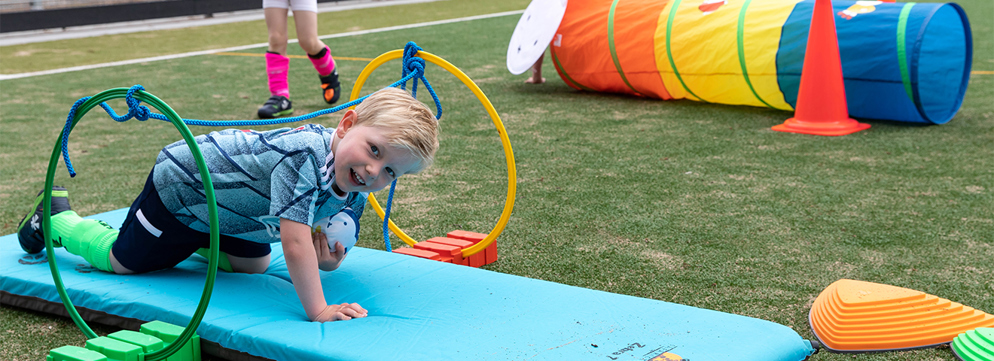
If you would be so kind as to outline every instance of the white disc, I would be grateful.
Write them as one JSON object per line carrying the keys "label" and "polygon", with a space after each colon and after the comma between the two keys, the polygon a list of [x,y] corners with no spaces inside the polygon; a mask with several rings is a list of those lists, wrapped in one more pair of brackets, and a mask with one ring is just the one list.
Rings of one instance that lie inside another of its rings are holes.
{"label": "white disc", "polygon": [[533,0],[528,6],[519,20],[509,42],[507,54],[507,68],[513,74],[517,75],[525,72],[543,55],[546,48],[555,35],[561,22],[567,6],[567,0]]}

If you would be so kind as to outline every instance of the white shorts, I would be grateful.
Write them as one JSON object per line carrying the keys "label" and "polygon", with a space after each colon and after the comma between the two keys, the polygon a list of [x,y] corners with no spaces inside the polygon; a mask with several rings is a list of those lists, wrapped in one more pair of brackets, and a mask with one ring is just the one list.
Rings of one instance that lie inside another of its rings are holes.
{"label": "white shorts", "polygon": [[263,0],[263,8],[274,8],[291,9],[294,11],[306,11],[317,12],[317,0]]}

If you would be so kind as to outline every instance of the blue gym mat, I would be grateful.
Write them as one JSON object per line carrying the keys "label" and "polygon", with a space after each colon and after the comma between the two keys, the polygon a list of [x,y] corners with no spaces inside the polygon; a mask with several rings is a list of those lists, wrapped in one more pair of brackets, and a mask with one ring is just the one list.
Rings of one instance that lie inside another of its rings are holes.
{"label": "blue gym mat", "polygon": [[[676,360],[803,360],[814,352],[810,343],[786,326],[763,320],[654,300],[598,291],[363,248],[355,248],[338,271],[321,273],[328,303],[358,302],[370,312],[368,318],[320,324],[307,321],[288,275],[279,244],[274,244],[272,265],[264,275],[218,273],[212,300],[198,332],[204,341],[215,343],[222,349],[240,351],[244,359],[305,360]],[[194,256],[173,269],[138,275],[114,275],[94,270],[83,260],[59,248],[55,255],[73,304],[102,316],[147,321],[157,320],[185,326],[196,309],[205,280],[206,259]],[[37,303],[61,303],[44,256],[29,256],[20,249],[15,235],[0,236],[0,285],[5,301],[37,299]],[[117,227],[124,219],[127,208],[87,217],[101,219]]]}

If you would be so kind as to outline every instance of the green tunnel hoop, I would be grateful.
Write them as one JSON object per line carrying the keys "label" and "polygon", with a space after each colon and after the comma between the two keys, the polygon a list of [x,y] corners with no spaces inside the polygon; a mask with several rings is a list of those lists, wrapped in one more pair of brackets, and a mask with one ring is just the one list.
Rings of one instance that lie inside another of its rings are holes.
{"label": "green tunnel hoop", "polygon": [[[483,240],[474,245],[463,250],[463,256],[467,257],[482,251],[496,239],[504,229],[508,221],[513,208],[516,188],[516,174],[513,151],[505,129],[493,105],[482,91],[468,76],[455,66],[443,59],[425,51],[420,51],[415,55],[443,68],[455,76],[473,92],[487,111],[499,134],[505,155],[508,172],[508,188],[504,208],[495,226]],[[386,62],[403,57],[403,49],[397,49],[383,54],[372,60],[363,70],[358,77],[351,93],[350,101],[357,99],[366,80],[375,69]],[[391,219],[388,228],[402,240],[409,245],[413,246],[417,242],[403,232]],[[384,211],[376,200],[374,194],[369,194],[368,202],[376,212],[382,221],[385,215]]]}
{"label": "green tunnel hoop", "polygon": [[[192,153],[203,181],[207,201],[210,226],[210,251],[207,276],[200,303],[189,323],[177,339],[165,348],[145,355],[145,360],[150,361],[163,360],[175,353],[188,342],[199,326],[210,300],[216,275],[219,253],[219,223],[213,185],[201,152],[189,129],[178,114],[164,102],[153,95],[144,91],[138,91],[133,94],[136,99],[143,101],[156,108],[167,117],[181,134]],[[52,241],[48,235],[52,235],[51,224],[51,202],[55,171],[61,151],[61,143],[64,136],[61,131],[48,164],[43,203],[43,230],[46,246],[46,253],[57,291],[69,315],[89,340],[98,337],[80,316],[70,300],[64,286],[55,260]],[[126,97],[129,88],[113,88],[99,93],[84,102],[79,106],[70,126],[70,131],[89,110],[108,100]]]}

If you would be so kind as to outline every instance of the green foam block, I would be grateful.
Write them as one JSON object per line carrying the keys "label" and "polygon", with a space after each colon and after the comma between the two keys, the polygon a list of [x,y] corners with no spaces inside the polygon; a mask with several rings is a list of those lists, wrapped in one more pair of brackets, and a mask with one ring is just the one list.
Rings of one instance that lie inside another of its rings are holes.
{"label": "green foam block", "polygon": [[[153,336],[162,340],[167,346],[179,338],[185,327],[179,326],[160,321],[153,321],[143,324],[140,328],[141,333]],[[166,361],[201,361],[200,342],[200,336],[194,333],[187,343],[174,354],[168,357]]]}
{"label": "green foam block", "polygon": [[50,350],[50,354],[46,357],[46,361],[108,361],[107,357],[98,352],[76,346],[69,345]]}
{"label": "green foam block", "polygon": [[139,346],[146,355],[164,348],[165,346],[164,342],[160,339],[151,335],[145,334],[139,332],[127,330],[121,330],[108,335],[106,337]]}
{"label": "green foam block", "polygon": [[86,348],[100,353],[106,356],[109,360],[118,361],[144,361],[144,353],[139,346],[117,340],[107,337],[97,337],[86,341]]}
{"label": "green foam block", "polygon": [[965,361],[989,361],[994,360],[994,328],[978,328],[959,335],[951,342],[952,349],[958,358]]}

